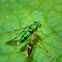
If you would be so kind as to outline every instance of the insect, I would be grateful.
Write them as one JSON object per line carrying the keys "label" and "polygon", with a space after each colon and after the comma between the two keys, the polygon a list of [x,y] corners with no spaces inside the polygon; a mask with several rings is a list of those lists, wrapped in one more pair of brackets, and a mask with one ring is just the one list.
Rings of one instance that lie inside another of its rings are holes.
{"label": "insect", "polygon": [[35,23],[27,27],[29,27],[29,30],[24,33],[20,40],[17,44],[18,45],[23,42],[33,33],[39,28],[37,27],[41,27],[41,24],[39,22],[35,22]]}
{"label": "insect", "polygon": [[[31,53],[33,48],[35,36],[37,34],[35,34],[37,31],[38,27],[42,27],[41,26],[40,22],[35,22],[29,26],[19,29],[9,32],[7,33],[9,33],[23,29],[24,29],[24,31],[20,32],[18,36],[11,40],[15,40],[19,35],[20,37],[21,33],[26,32],[22,35],[22,36],[20,40],[20,41],[17,42],[17,46],[18,45],[23,42],[27,39],[29,38],[27,37],[29,37],[33,34],[32,40],[31,44],[30,42],[26,45],[28,45],[27,49],[27,53],[26,58],[28,58],[28,57]],[[47,52],[48,52],[42,43],[41,43]],[[25,29],[27,28],[29,29],[25,32]],[[42,42],[40,40],[37,41]]]}

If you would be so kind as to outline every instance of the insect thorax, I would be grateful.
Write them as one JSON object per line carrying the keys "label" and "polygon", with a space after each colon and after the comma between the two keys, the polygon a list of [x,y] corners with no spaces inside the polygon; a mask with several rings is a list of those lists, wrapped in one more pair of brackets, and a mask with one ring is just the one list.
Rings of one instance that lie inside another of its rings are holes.
{"label": "insect thorax", "polygon": [[37,30],[38,26],[39,25],[34,24],[30,26],[29,31],[32,33]]}

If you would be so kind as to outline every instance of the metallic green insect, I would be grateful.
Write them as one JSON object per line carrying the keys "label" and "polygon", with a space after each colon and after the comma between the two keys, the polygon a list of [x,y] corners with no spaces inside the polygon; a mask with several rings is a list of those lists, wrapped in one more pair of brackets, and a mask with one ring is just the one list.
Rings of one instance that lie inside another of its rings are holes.
{"label": "metallic green insect", "polygon": [[[26,27],[16,30],[9,32],[7,33],[9,33],[23,29],[26,30],[24,29],[29,28],[26,32],[24,31],[20,32],[20,34],[16,37],[13,39],[11,40],[15,40],[17,37],[21,35],[21,33],[25,32],[22,36],[20,40],[20,41],[17,42],[17,46],[18,45],[23,42],[29,37],[31,37],[29,36],[33,34],[33,36],[32,43],[28,43],[27,46],[28,44],[27,51],[28,49],[26,57],[27,59],[28,57],[31,53],[33,48],[34,42],[35,34],[39,26],[40,28],[41,26],[40,22],[35,22],[31,25]],[[42,43],[41,43],[47,52],[48,52]],[[37,41],[42,42],[40,40]]]}
{"label": "metallic green insect", "polygon": [[27,27],[29,27],[28,31],[26,31],[23,35],[20,40],[20,43],[24,42],[28,37],[38,29],[38,27],[41,27],[41,24],[38,22],[36,22],[30,26]]}

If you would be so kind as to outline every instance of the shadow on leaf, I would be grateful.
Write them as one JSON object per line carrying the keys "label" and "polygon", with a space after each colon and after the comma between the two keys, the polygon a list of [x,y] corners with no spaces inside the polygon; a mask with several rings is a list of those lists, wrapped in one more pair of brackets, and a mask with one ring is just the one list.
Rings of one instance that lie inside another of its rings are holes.
{"label": "shadow on leaf", "polygon": [[6,45],[17,46],[17,42],[20,40],[10,40],[12,41],[8,41],[6,44]]}
{"label": "shadow on leaf", "polygon": [[26,51],[27,44],[25,44],[25,46],[24,44],[20,50],[22,52]]}

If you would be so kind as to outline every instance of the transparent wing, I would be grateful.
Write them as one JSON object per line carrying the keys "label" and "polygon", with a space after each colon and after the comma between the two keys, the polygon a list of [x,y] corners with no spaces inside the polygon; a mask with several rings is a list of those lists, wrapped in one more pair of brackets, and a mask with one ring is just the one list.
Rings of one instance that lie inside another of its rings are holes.
{"label": "transparent wing", "polygon": [[16,39],[18,37],[24,32],[26,31],[23,31],[18,34],[20,35],[18,35],[13,39],[11,41]]}
{"label": "transparent wing", "polygon": [[22,29],[24,29],[25,31],[25,29],[30,27],[31,26],[26,26],[26,27],[18,29],[8,32],[4,33],[0,33],[1,34],[6,34],[10,33],[21,30]]}

